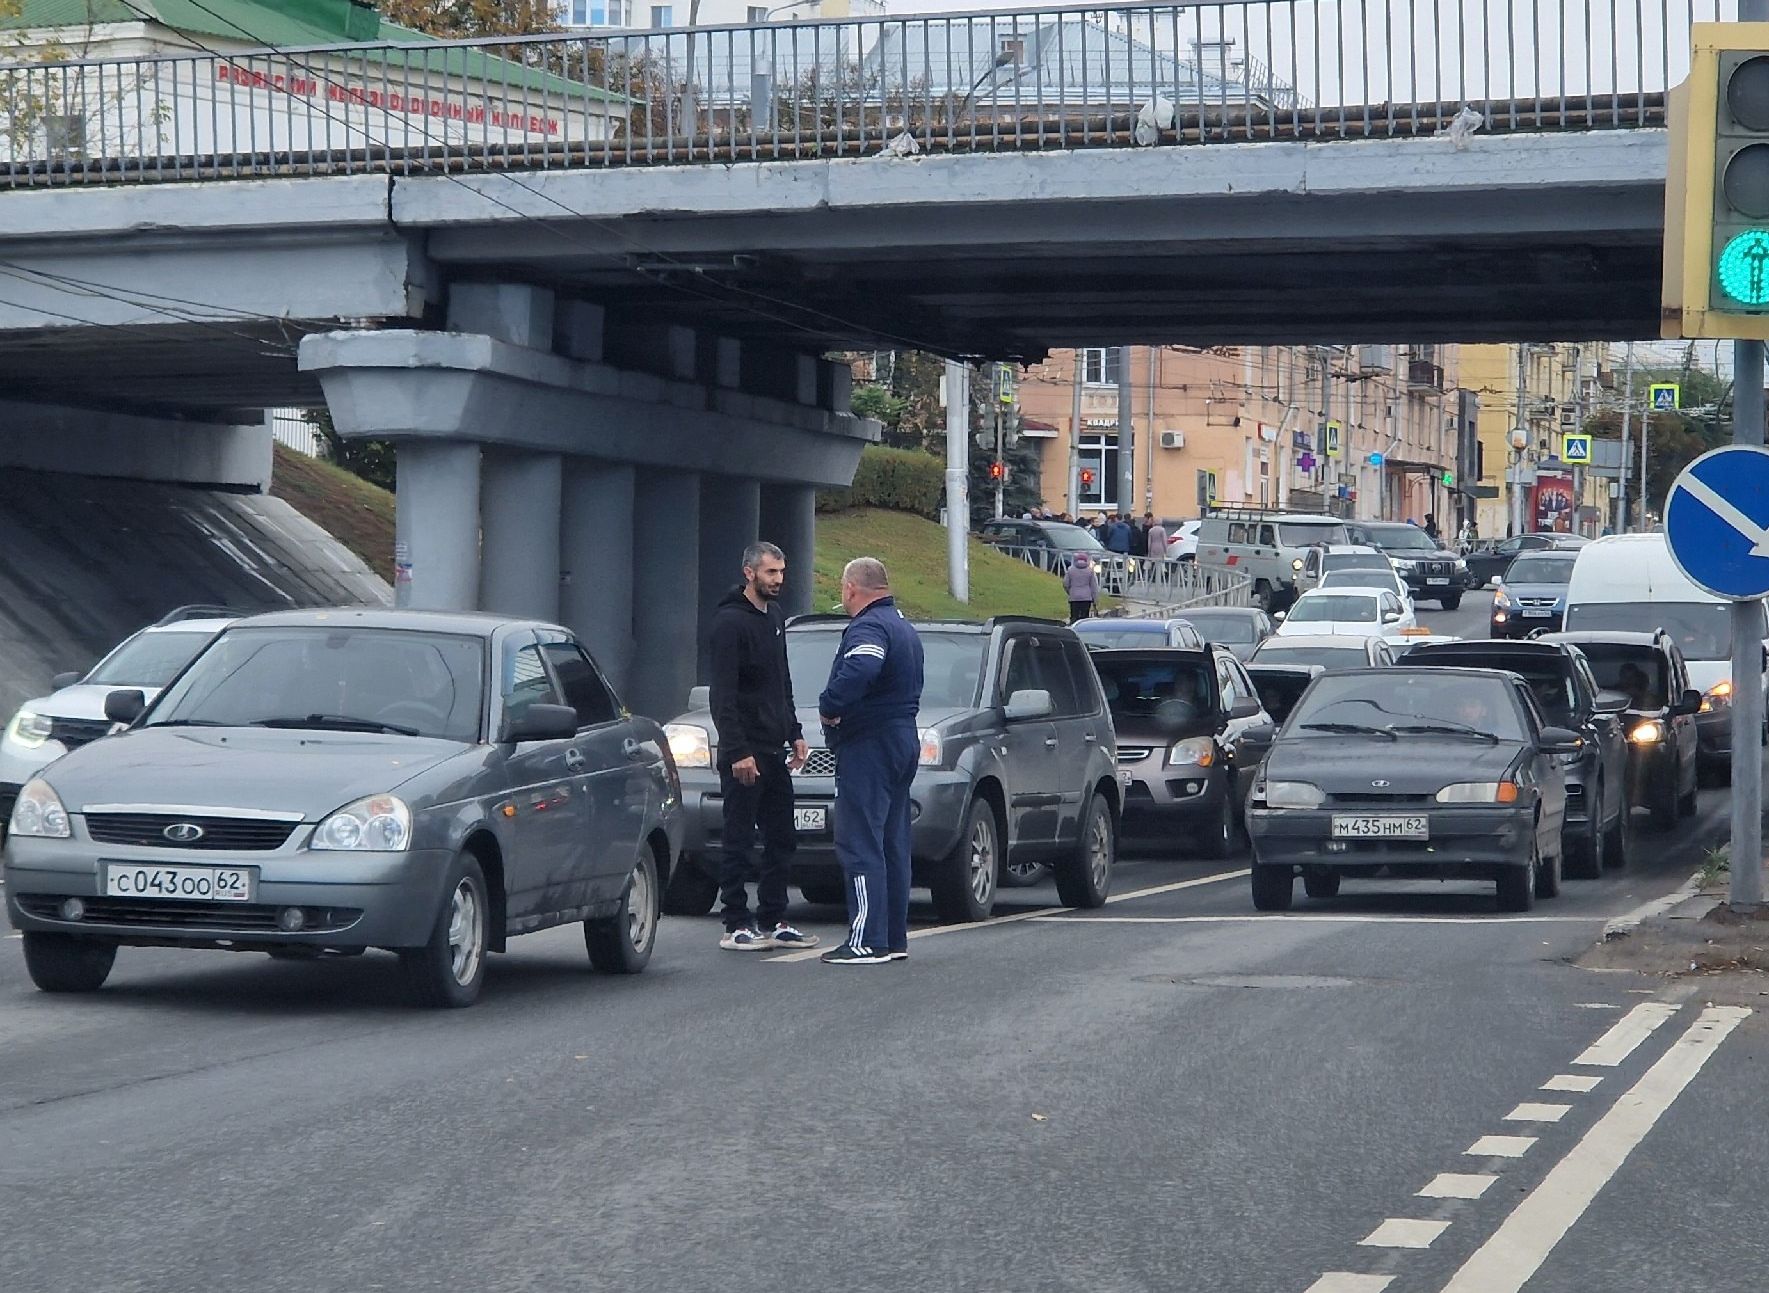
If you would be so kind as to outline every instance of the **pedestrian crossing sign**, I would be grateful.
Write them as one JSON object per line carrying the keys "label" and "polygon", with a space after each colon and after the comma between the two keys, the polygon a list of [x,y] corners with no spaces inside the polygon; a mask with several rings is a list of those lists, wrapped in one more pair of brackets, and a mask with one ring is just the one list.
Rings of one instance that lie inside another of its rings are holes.
{"label": "pedestrian crossing sign", "polygon": [[1324,453],[1327,458],[1338,458],[1341,454],[1341,436],[1342,426],[1338,421],[1330,420],[1325,423],[1324,438]]}
{"label": "pedestrian crossing sign", "polygon": [[1591,460],[1591,436],[1584,434],[1567,434],[1562,437],[1562,448],[1560,456],[1563,462],[1576,465],[1588,465]]}
{"label": "pedestrian crossing sign", "polygon": [[1649,408],[1653,411],[1671,411],[1680,409],[1680,385],[1676,383],[1654,383],[1649,386]]}

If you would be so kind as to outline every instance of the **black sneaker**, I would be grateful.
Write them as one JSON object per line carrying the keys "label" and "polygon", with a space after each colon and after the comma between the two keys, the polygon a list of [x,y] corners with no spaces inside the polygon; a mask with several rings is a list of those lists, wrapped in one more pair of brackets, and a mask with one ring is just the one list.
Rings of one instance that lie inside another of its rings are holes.
{"label": "black sneaker", "polygon": [[822,954],[819,959],[822,963],[836,965],[882,964],[890,959],[889,953],[882,950],[875,951],[871,949],[857,950],[850,944],[844,944]]}
{"label": "black sneaker", "polygon": [[907,948],[889,949],[886,954],[888,960],[893,961],[905,961],[910,958]]}

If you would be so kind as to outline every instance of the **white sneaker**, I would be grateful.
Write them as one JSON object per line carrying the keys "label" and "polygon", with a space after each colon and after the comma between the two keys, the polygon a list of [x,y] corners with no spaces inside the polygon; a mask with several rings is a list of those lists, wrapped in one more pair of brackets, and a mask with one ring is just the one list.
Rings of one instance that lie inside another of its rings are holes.
{"label": "white sneaker", "polygon": [[750,951],[771,949],[779,945],[774,938],[762,934],[760,930],[752,925],[727,932],[719,943],[720,947],[727,950]]}

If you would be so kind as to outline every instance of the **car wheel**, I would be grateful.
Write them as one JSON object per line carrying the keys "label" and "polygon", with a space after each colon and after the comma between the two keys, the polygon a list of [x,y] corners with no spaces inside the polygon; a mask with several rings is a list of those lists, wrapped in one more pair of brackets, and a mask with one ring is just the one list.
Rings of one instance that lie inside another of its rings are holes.
{"label": "car wheel", "polygon": [[1058,861],[1053,869],[1059,900],[1067,907],[1089,909],[1103,907],[1109,894],[1116,849],[1116,830],[1110,803],[1096,792],[1089,799],[1082,817],[1082,831],[1074,853]]}
{"label": "car wheel", "polygon": [[1003,862],[999,879],[1000,886],[1006,888],[1022,888],[1039,884],[1048,878],[1050,870],[1048,865],[1041,862],[1010,858]]}
{"label": "car wheel", "polygon": [[1314,899],[1329,899],[1337,896],[1340,891],[1342,877],[1337,872],[1311,871],[1304,871],[1304,889],[1307,896]]}
{"label": "car wheel", "polygon": [[1594,801],[1588,833],[1571,847],[1569,862],[1564,872],[1571,878],[1587,879],[1599,878],[1602,868],[1602,855],[1605,837],[1601,827],[1607,806],[1601,784],[1599,784]]}
{"label": "car wheel", "polygon": [[997,820],[990,804],[985,799],[973,799],[960,840],[931,878],[930,889],[936,910],[942,920],[953,922],[972,922],[987,919],[992,911],[999,869],[1001,843]]}
{"label": "car wheel", "polygon": [[1212,819],[1207,832],[1200,837],[1198,852],[1202,857],[1213,860],[1221,860],[1230,857],[1234,851],[1236,831],[1235,810],[1235,783],[1231,777],[1225,783],[1217,812]]}
{"label": "car wheel", "polygon": [[1253,594],[1256,604],[1268,615],[1273,612],[1276,600],[1274,591],[1271,585],[1265,580],[1259,580],[1254,585]]}
{"label": "car wheel", "polygon": [[1294,893],[1294,871],[1290,866],[1261,866],[1256,862],[1251,870],[1251,884],[1254,907],[1261,911],[1285,911],[1291,909]]}
{"label": "car wheel", "polygon": [[628,878],[618,912],[614,916],[584,921],[584,937],[589,958],[595,970],[613,974],[637,974],[646,967],[653,951],[660,915],[660,899],[655,856],[647,845],[641,848],[639,857]]}
{"label": "car wheel", "polygon": [[463,852],[456,860],[450,885],[426,946],[399,952],[401,970],[413,1003],[434,1008],[458,1008],[471,1005],[477,999],[483,982],[489,915],[489,904],[483,874],[477,859]]}
{"label": "car wheel", "polygon": [[26,931],[23,936],[23,949],[27,972],[38,990],[51,993],[85,993],[97,991],[103,986],[113,966],[117,949],[115,944],[66,934],[38,931]]}
{"label": "car wheel", "polygon": [[1462,601],[1462,593],[1456,593],[1456,594],[1444,597],[1440,599],[1443,610],[1448,611],[1454,611],[1458,609]]}
{"label": "car wheel", "polygon": [[826,883],[812,882],[802,883],[798,886],[805,901],[810,904],[846,907],[846,890],[840,882]]}
{"label": "car wheel", "polygon": [[676,916],[703,916],[711,911],[718,898],[719,890],[718,880],[704,869],[698,856],[684,855],[676,866],[662,897],[661,908],[664,913]]}
{"label": "car wheel", "polygon": [[1622,871],[1627,866],[1629,811],[1624,803],[1617,813],[1614,822],[1604,833],[1601,863],[1604,870]]}
{"label": "car wheel", "polygon": [[1531,859],[1527,866],[1509,867],[1503,870],[1497,878],[1497,905],[1499,910],[1505,912],[1527,912],[1533,908],[1536,896],[1536,878],[1540,864],[1537,846],[1532,842]]}

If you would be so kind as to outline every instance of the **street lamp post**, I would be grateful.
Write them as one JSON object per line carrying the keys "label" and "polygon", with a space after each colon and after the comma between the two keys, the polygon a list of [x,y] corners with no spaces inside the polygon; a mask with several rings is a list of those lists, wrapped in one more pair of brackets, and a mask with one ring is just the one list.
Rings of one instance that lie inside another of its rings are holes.
{"label": "street lamp post", "polygon": [[1510,478],[1511,500],[1511,535],[1523,533],[1523,503],[1521,486],[1522,468],[1525,450],[1529,442],[1529,431],[1521,424],[1514,427],[1509,436],[1509,442],[1513,451]]}

